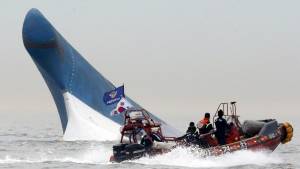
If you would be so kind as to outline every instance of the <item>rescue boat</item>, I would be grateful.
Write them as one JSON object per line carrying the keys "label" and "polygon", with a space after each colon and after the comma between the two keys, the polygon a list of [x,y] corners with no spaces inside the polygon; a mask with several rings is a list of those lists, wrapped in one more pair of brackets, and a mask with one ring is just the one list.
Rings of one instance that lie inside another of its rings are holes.
{"label": "rescue boat", "polygon": [[[225,118],[232,128],[237,129],[238,133],[233,136],[232,137],[230,129],[227,133],[227,140],[225,145],[219,145],[217,142],[213,132],[203,135],[189,135],[189,134],[179,137],[165,136],[162,132],[160,123],[154,121],[145,109],[127,109],[124,113],[124,124],[121,128],[121,138],[120,143],[113,146],[113,154],[110,159],[111,162],[121,162],[127,160],[131,160],[140,158],[144,156],[153,156],[169,152],[173,149],[179,146],[192,147],[197,151],[201,152],[202,156],[216,156],[241,150],[249,150],[254,151],[267,150],[271,152],[274,151],[279,144],[285,144],[291,141],[293,134],[293,128],[291,124],[287,122],[283,123],[278,123],[276,119],[255,120],[245,120],[242,125],[239,120],[239,117],[236,112],[236,102],[229,103],[221,103],[213,117],[213,121],[214,121],[219,110],[223,110]],[[150,139],[150,145],[145,144],[145,138]]]}

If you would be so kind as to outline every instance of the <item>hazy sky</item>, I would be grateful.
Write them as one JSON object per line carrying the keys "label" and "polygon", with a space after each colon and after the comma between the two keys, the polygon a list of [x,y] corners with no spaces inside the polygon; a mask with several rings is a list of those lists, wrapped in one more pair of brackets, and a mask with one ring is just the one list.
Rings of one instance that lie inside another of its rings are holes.
{"label": "hazy sky", "polygon": [[0,14],[1,25],[0,32],[0,54],[1,58],[0,67],[1,84],[0,93],[0,111],[1,117],[26,118],[37,117],[58,120],[58,114],[49,90],[33,62],[23,46],[21,30],[26,12],[31,8],[38,8],[67,40],[99,71],[116,85],[125,84],[126,94],[151,111],[177,125],[183,125],[191,120],[198,120],[207,111],[211,112],[215,111],[219,103],[233,100],[238,101],[239,112],[243,117],[254,119],[272,117],[278,117],[290,121],[295,117],[299,118],[300,92],[300,1],[264,1],[260,0],[242,1],[238,0],[216,1],[178,1],[174,0],[124,1],[25,1],[8,0],[1,1]]}

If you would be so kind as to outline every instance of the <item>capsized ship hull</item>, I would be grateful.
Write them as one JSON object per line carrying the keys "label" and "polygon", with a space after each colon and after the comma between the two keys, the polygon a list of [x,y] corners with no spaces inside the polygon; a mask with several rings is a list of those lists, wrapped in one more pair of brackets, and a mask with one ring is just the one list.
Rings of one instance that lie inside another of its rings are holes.
{"label": "capsized ship hull", "polygon": [[[22,34],[24,45],[43,77],[54,99],[60,118],[65,140],[116,140],[119,136],[119,129],[123,119],[122,115],[116,116],[111,116],[110,112],[115,108],[116,104],[107,105],[103,102],[102,98],[105,92],[112,90],[116,87],[102,75],[91,65],[67,42],[41,13],[36,9],[31,9],[27,14],[24,21]],[[152,118],[162,123],[163,132],[167,135],[177,136],[181,133],[153,114],[151,114]],[[142,107],[128,97],[131,104],[138,108]]]}

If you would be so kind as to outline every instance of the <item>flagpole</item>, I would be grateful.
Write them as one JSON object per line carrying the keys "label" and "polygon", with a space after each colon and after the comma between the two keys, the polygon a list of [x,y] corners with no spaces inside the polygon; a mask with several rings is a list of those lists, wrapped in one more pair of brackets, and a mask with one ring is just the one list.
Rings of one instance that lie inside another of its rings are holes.
{"label": "flagpole", "polygon": [[123,82],[124,94],[124,99],[126,97],[125,94],[125,86]]}

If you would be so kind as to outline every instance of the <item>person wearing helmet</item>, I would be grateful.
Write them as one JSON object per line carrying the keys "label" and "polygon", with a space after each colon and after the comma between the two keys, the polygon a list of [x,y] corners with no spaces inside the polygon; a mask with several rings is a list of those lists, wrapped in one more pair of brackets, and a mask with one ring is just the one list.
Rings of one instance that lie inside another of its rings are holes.
{"label": "person wearing helmet", "polygon": [[197,129],[196,130],[195,123],[194,122],[190,122],[189,126],[186,132],[186,134],[194,134],[195,133]]}
{"label": "person wearing helmet", "polygon": [[196,129],[195,124],[194,122],[190,122],[189,125],[188,130],[187,128],[186,134],[185,134],[182,136],[176,138],[176,140],[181,140],[185,139],[188,143],[191,142],[197,138],[198,136],[197,127]]}
{"label": "person wearing helmet", "polygon": [[210,122],[210,113],[206,112],[208,113],[205,113],[204,118],[198,122],[197,126],[199,131],[200,136],[201,134],[205,134],[210,133],[213,129],[213,127],[211,123]]}
{"label": "person wearing helmet", "polygon": [[218,117],[215,121],[216,130],[215,135],[217,139],[219,144],[221,145],[225,145],[226,143],[226,131],[228,127],[227,121],[223,118],[224,113],[223,110],[219,110],[218,113]]}

